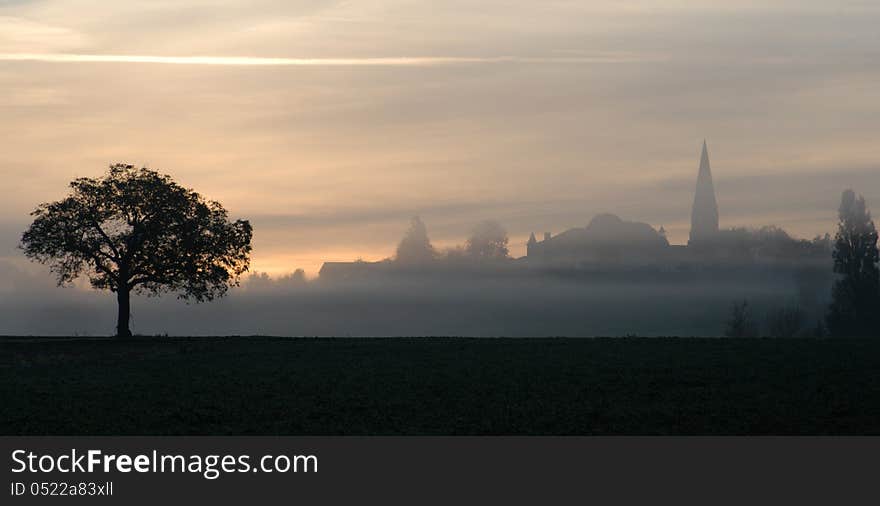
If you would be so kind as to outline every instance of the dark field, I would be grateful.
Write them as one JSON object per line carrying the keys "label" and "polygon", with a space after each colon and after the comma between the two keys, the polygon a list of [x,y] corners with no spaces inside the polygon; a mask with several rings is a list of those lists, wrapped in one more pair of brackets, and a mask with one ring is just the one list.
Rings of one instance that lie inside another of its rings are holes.
{"label": "dark field", "polygon": [[22,339],[0,338],[0,435],[44,434],[268,434],[310,435],[450,434],[880,434],[880,340],[579,339],[302,339],[238,338],[99,340]]}

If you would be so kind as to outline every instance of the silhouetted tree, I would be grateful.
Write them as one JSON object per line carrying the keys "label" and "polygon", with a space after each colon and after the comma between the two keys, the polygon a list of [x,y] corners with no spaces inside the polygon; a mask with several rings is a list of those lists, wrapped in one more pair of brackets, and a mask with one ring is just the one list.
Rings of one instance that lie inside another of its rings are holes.
{"label": "silhouetted tree", "polygon": [[827,323],[830,334],[835,337],[868,337],[877,334],[878,313],[880,313],[880,272],[878,272],[878,252],[877,245],[878,235],[863,197],[857,195],[851,190],[843,191],[839,213],[839,226],[835,239],[833,255],[834,263],[834,271],[838,276],[833,285],[832,298],[827,317]]}
{"label": "silhouetted tree", "polygon": [[402,264],[414,265],[423,264],[430,262],[435,259],[435,251],[428,237],[426,228],[419,216],[414,216],[411,220],[410,226],[398,246],[395,259]]}
{"label": "silhouetted tree", "polygon": [[468,255],[474,258],[479,259],[499,260],[508,258],[508,238],[506,230],[498,223],[494,221],[485,221],[477,226],[472,233],[471,237],[467,240],[465,248]]}
{"label": "silhouetted tree", "polygon": [[275,285],[275,281],[265,272],[254,272],[247,276],[242,284],[243,289],[248,290],[266,290],[271,288]]}
{"label": "silhouetted tree", "polygon": [[758,337],[759,333],[757,324],[752,318],[748,308],[748,302],[744,300],[741,302],[737,302],[732,305],[730,317],[727,322],[724,336],[731,338],[747,338]]}
{"label": "silhouetted tree", "polygon": [[791,338],[799,336],[803,332],[804,324],[804,315],[800,308],[796,307],[782,307],[770,312],[767,318],[767,328],[769,336],[779,338]]}
{"label": "silhouetted tree", "polygon": [[287,277],[291,283],[298,284],[303,284],[307,281],[304,269],[298,267],[291,275]]}
{"label": "silhouetted tree", "polygon": [[308,282],[305,272],[302,268],[297,268],[293,273],[270,277],[268,273],[262,272],[256,272],[249,275],[245,280],[242,285],[245,289],[257,291],[275,290],[300,287],[305,286]]}
{"label": "silhouetted tree", "polygon": [[448,264],[461,264],[466,263],[469,259],[468,255],[463,246],[459,245],[448,247],[438,253],[438,258],[447,263]]}
{"label": "silhouetted tree", "polygon": [[251,247],[252,228],[248,221],[229,222],[226,211],[218,202],[208,201],[193,191],[180,186],[168,176],[146,169],[116,163],[102,179],[79,178],[70,183],[71,193],[61,201],[41,204],[31,215],[36,218],[21,238],[21,247],[29,258],[50,265],[60,285],[67,284],[84,274],[95,289],[106,289],[116,293],[118,304],[117,336],[129,336],[130,296],[131,292],[155,295],[165,292],[176,292],[179,298],[201,302],[224,296],[229,287],[238,284],[241,274],[248,270]]}

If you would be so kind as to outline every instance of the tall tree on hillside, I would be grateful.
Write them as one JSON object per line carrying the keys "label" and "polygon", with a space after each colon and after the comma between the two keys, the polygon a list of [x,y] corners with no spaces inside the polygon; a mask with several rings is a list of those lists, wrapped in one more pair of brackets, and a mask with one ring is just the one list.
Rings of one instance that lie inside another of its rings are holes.
{"label": "tall tree on hillside", "polygon": [[877,232],[863,197],[857,195],[851,190],[843,191],[839,213],[839,227],[835,239],[833,255],[834,263],[834,271],[838,277],[833,284],[832,298],[827,317],[828,330],[834,337],[866,337],[877,335],[880,309],[880,272],[878,266]]}
{"label": "tall tree on hillside", "polygon": [[499,260],[508,258],[508,238],[506,230],[497,222],[493,221],[486,221],[479,224],[473,231],[471,236],[467,241],[465,248],[468,255],[476,259]]}
{"label": "tall tree on hillside", "polygon": [[435,259],[436,253],[431,243],[427,233],[426,227],[419,216],[414,216],[411,220],[410,227],[405,233],[397,248],[395,260],[401,264],[412,265],[416,265],[428,263]]}
{"label": "tall tree on hillside", "polygon": [[207,201],[197,193],[178,185],[170,177],[145,168],[115,163],[103,178],[79,178],[70,183],[71,192],[64,200],[42,204],[31,214],[36,218],[21,238],[21,247],[28,258],[49,265],[60,285],[69,283],[82,275],[88,278],[92,287],[116,293],[118,305],[117,336],[130,336],[130,293],[158,295],[164,292],[176,292],[179,298],[201,302],[223,296],[248,268],[251,248],[252,228],[248,220],[228,221],[226,210],[217,202]]}

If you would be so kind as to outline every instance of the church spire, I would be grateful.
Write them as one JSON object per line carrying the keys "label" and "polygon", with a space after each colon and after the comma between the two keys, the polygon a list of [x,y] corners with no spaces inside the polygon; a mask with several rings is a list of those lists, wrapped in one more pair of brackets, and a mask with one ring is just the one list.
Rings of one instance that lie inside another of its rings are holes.
{"label": "church spire", "polygon": [[691,220],[690,242],[700,241],[711,237],[719,231],[719,218],[706,141],[704,140],[703,144],[699,171],[697,180]]}

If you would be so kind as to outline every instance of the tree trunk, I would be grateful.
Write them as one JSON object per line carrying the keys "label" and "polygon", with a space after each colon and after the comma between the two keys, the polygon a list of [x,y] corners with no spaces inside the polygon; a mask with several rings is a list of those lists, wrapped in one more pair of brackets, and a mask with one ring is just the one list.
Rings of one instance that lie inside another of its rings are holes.
{"label": "tree trunk", "polygon": [[131,332],[129,327],[130,317],[130,291],[128,287],[122,287],[117,290],[118,310],[117,337],[131,337]]}

